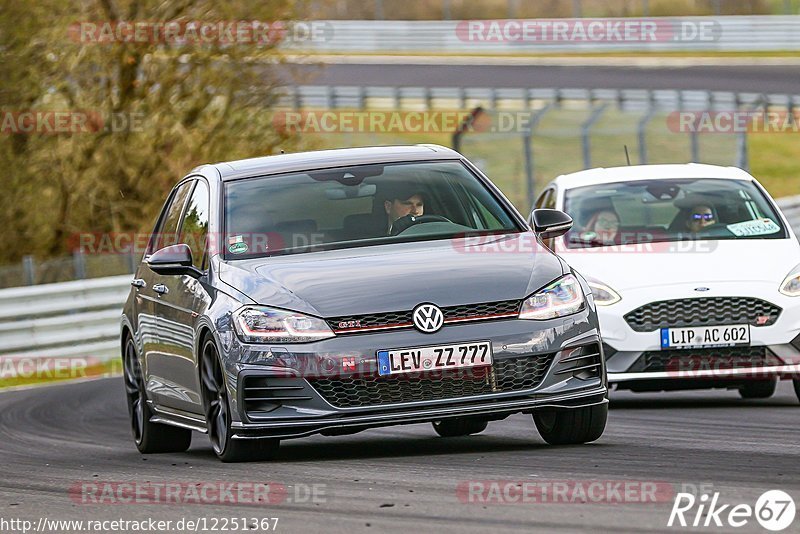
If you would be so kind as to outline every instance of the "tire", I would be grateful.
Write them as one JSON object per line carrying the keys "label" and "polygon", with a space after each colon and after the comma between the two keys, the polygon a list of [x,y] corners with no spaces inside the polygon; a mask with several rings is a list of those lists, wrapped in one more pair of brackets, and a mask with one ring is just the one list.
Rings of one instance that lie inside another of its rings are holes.
{"label": "tire", "polygon": [[547,443],[553,445],[581,444],[594,441],[601,437],[606,425],[608,413],[608,403],[591,406],[571,409],[550,409],[538,410],[533,413],[533,419],[540,434]]}
{"label": "tire", "polygon": [[740,387],[738,392],[743,399],[756,399],[769,398],[775,393],[777,386],[777,378],[772,379],[752,381]]}
{"label": "tire", "polygon": [[437,434],[442,437],[454,437],[463,436],[480,433],[486,429],[488,425],[488,421],[480,419],[470,418],[455,418],[453,419],[447,419],[439,421],[434,421],[432,425]]}
{"label": "tire", "polygon": [[800,379],[793,379],[793,384],[796,395],[797,396],[799,401],[800,401]]}
{"label": "tire", "polygon": [[192,431],[164,424],[150,422],[153,413],[148,406],[143,378],[135,344],[132,338],[128,337],[125,344],[125,350],[123,354],[123,370],[126,398],[134,440],[139,452],[145,454],[156,453],[185,452],[191,444]]}
{"label": "tire", "polygon": [[216,346],[213,340],[209,338],[204,342],[201,354],[201,391],[209,437],[216,456],[223,462],[239,462],[272,459],[278,451],[279,445],[279,439],[253,439],[237,440],[232,438],[230,408],[228,393]]}

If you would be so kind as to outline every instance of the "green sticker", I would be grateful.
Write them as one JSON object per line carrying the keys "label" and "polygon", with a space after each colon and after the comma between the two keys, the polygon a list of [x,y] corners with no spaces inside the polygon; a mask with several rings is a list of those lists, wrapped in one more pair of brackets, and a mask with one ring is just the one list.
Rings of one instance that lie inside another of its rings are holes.
{"label": "green sticker", "polygon": [[244,242],[238,242],[230,245],[228,250],[232,253],[237,254],[242,254],[248,250],[248,245]]}

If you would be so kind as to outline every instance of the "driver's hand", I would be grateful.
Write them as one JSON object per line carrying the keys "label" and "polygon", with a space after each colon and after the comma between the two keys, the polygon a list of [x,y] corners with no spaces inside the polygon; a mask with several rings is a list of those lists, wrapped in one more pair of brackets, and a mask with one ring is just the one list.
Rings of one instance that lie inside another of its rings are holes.
{"label": "driver's hand", "polygon": [[402,232],[414,224],[415,218],[416,216],[409,214],[408,215],[401,217],[394,221],[390,233],[391,236],[395,236]]}

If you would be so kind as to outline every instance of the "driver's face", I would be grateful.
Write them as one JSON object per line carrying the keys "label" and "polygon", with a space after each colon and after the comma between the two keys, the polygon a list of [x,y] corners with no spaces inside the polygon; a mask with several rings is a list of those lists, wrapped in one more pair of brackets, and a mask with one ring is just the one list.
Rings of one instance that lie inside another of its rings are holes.
{"label": "driver's face", "polygon": [[390,224],[400,218],[410,214],[411,215],[418,216],[423,215],[424,207],[424,203],[421,196],[416,194],[404,200],[395,199],[391,201],[385,201],[385,209],[389,218]]}
{"label": "driver's face", "polygon": [[705,227],[715,223],[713,212],[711,208],[707,206],[698,206],[691,211],[687,224],[689,230],[696,233]]}

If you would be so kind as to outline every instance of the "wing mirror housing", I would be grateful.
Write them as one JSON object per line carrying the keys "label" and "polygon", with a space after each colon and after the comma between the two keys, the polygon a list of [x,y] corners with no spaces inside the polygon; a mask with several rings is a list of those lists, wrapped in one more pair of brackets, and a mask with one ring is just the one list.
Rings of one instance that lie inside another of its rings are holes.
{"label": "wing mirror housing", "polygon": [[561,236],[571,229],[573,224],[573,219],[566,213],[560,210],[540,208],[532,211],[530,218],[530,224],[534,231],[543,239],[549,239]]}
{"label": "wing mirror housing", "polygon": [[193,266],[193,260],[191,250],[187,244],[177,244],[162,248],[150,255],[146,262],[151,270],[158,274],[167,275],[188,275],[198,279],[204,273]]}

